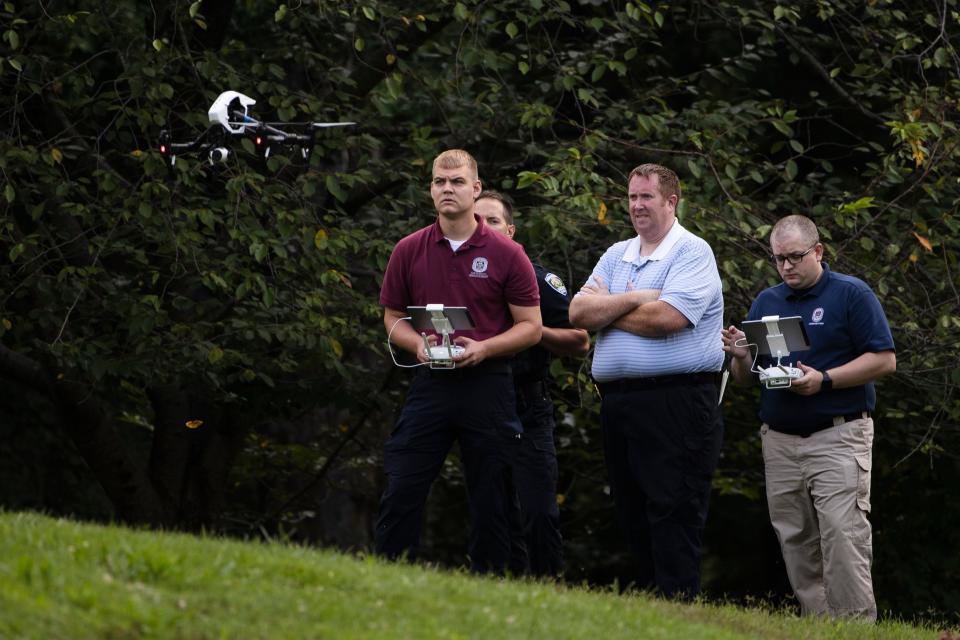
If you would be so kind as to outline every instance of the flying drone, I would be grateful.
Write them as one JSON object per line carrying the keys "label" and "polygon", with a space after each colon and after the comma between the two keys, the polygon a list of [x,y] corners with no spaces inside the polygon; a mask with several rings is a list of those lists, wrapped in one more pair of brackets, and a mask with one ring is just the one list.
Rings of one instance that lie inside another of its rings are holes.
{"label": "flying drone", "polygon": [[[254,99],[235,91],[226,91],[220,94],[208,110],[209,127],[194,140],[182,143],[172,142],[170,131],[165,129],[160,132],[159,146],[160,154],[169,159],[170,167],[174,166],[178,154],[197,151],[206,152],[210,164],[214,165],[226,161],[230,154],[229,143],[231,139],[247,137],[252,139],[258,151],[262,151],[265,158],[269,156],[274,146],[299,147],[303,159],[308,163],[314,145],[316,130],[323,128],[351,126],[356,122],[334,122],[274,123],[260,122],[248,114],[248,108],[256,103]],[[281,126],[309,127],[309,133],[287,132],[277,127]]]}

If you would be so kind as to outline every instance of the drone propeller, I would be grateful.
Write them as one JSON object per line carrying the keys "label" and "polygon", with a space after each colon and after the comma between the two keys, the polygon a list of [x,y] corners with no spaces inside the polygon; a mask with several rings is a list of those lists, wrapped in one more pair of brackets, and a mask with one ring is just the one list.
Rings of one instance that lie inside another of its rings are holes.
{"label": "drone propeller", "polygon": [[[228,125],[233,126],[260,125],[266,126],[305,127],[322,128],[348,126],[354,126],[359,123],[353,122],[284,122],[258,121],[251,117],[247,116],[242,120],[232,120],[227,122]],[[236,116],[241,114],[235,113]]]}

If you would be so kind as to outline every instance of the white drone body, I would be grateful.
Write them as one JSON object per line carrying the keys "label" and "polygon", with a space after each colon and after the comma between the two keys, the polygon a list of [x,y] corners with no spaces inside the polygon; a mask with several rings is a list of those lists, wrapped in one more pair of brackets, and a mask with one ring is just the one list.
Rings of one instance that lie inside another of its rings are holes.
{"label": "white drone body", "polygon": [[[248,117],[248,107],[256,104],[256,100],[236,91],[229,90],[221,93],[208,110],[208,119],[211,124],[219,124],[232,133],[241,134],[245,132],[246,120]],[[243,109],[244,122],[230,122],[230,105],[234,100],[238,100]]]}

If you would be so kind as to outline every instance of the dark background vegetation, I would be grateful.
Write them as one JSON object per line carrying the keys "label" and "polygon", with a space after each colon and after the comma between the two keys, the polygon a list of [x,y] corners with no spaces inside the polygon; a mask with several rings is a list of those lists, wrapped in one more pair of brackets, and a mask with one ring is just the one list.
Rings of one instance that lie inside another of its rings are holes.
{"label": "dark background vegetation", "polygon": [[[886,310],[898,348],[898,372],[880,384],[873,472],[876,592],[884,614],[956,623],[960,600],[957,347],[960,337],[957,97],[960,93],[956,2],[867,0],[634,2],[587,0],[280,2],[238,0],[77,2],[4,2],[0,11],[0,172],[0,505],[99,520],[253,537],[270,536],[364,551],[382,482],[380,451],[410,374],[392,367],[385,347],[377,296],[382,271],[395,240],[432,220],[428,191],[430,160],[444,148],[464,147],[478,158],[484,183],[516,196],[520,239],[532,256],[578,287],[606,246],[631,234],[624,206],[625,174],[640,161],[658,161],[677,169],[683,181],[682,223],[711,242],[722,271],[728,322],[741,320],[756,292],[778,279],[764,257],[770,224],[786,213],[805,212],[821,226],[830,267],[862,277],[875,288]],[[765,511],[754,389],[729,389],[724,404],[727,434],[708,530],[703,582],[710,597],[778,601],[789,591]],[[557,361],[552,371],[558,406],[562,507],[571,581],[628,583],[630,561],[614,527],[599,447],[598,402],[583,361]],[[212,168],[202,156],[183,155],[171,171],[157,152],[159,131],[168,126],[178,140],[193,137],[206,126],[206,109],[219,93],[232,88],[258,100],[252,112],[266,121],[354,120],[356,128],[323,131],[308,167],[293,152],[257,157],[251,142],[237,143],[226,165]],[[464,497],[455,457],[431,498],[423,555],[442,564],[463,564]]]}

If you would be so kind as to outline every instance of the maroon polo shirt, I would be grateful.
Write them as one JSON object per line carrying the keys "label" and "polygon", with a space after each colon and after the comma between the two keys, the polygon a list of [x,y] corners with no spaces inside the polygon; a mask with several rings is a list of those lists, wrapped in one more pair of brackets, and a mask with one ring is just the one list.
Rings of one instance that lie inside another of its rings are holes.
{"label": "maroon polo shirt", "polygon": [[395,246],[386,269],[380,295],[380,304],[389,309],[405,311],[408,306],[423,306],[430,304],[468,307],[476,328],[471,331],[458,331],[456,335],[483,340],[502,333],[514,325],[508,304],[528,307],[539,306],[539,290],[534,270],[521,245],[499,232],[489,229],[479,216],[474,215],[479,223],[473,235],[454,252],[437,222],[403,238]]}

